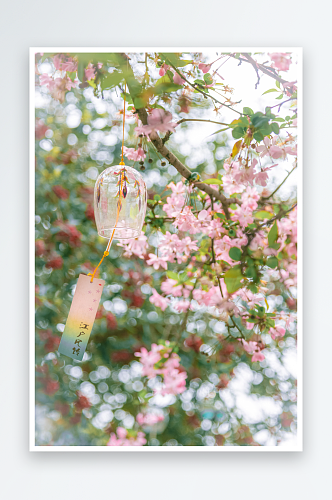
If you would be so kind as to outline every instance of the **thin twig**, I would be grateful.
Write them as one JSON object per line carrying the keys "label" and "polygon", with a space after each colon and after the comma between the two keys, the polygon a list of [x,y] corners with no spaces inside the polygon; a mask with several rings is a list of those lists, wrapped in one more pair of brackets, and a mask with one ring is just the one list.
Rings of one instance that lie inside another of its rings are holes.
{"label": "thin twig", "polygon": [[173,64],[166,58],[167,62],[167,64],[173,68],[179,76],[195,90],[200,93],[206,98],[210,98],[215,102],[230,109],[238,114],[242,116],[243,114],[230,106],[217,100],[215,97],[201,90],[195,85],[193,84],[183,76]]}
{"label": "thin twig", "polygon": [[291,174],[297,167],[296,165],[287,175],[280,185],[268,196],[262,197],[262,200],[266,200],[272,197],[281,187],[286,181]]}

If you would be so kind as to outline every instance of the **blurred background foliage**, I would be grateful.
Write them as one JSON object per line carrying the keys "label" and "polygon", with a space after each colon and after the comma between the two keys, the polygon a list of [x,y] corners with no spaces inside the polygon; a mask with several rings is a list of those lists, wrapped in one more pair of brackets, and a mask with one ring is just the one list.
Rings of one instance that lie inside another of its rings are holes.
{"label": "blurred background foliage", "polygon": [[[98,313],[83,361],[75,361],[57,352],[79,274],[91,272],[97,264],[106,246],[106,240],[98,236],[93,216],[93,189],[96,178],[107,166],[120,163],[122,134],[121,97],[119,90],[104,90],[103,98],[95,96],[92,88],[78,89],[67,92],[63,104],[53,99],[39,86],[36,92],[36,394],[36,445],[106,445],[112,432],[120,425],[132,432],[140,428],[136,421],[136,414],[149,410],[163,415],[164,420],[144,429],[148,445],[195,446],[260,445],[259,435],[267,432],[275,445],[295,433],[296,403],[295,378],[280,361],[283,351],[293,349],[295,330],[290,329],[282,340],[275,344],[270,357],[260,363],[252,363],[238,343],[224,344],[221,335],[221,322],[206,311],[192,312],[190,318],[169,308],[164,312],[150,304],[151,287],[159,289],[163,273],[155,270],[136,257],[124,258],[122,248],[114,244],[99,276],[106,281]],[[151,344],[167,339],[176,342],[182,365],[188,374],[186,392],[176,397],[172,395],[151,397],[152,389],[141,376],[141,367],[134,354],[143,346],[150,350]],[[172,137],[169,144],[177,157],[205,178],[222,171],[223,161],[232,151],[225,133],[207,137],[204,149],[195,152],[187,146],[190,128],[183,124],[181,131]],[[142,174],[146,181],[150,200],[163,192],[171,181],[178,182],[182,178],[170,164],[163,165],[153,148],[149,146],[151,162],[145,161],[146,170]],[[126,126],[125,143],[128,147],[135,145],[134,121],[129,119]],[[157,229],[148,225],[145,229],[152,248],[158,246]],[[275,294],[272,298],[278,311],[287,311],[289,306],[282,295]],[[199,117],[210,106],[198,99],[191,104]],[[182,116],[178,101],[174,100],[173,109]],[[213,352],[207,348],[215,345]]]}

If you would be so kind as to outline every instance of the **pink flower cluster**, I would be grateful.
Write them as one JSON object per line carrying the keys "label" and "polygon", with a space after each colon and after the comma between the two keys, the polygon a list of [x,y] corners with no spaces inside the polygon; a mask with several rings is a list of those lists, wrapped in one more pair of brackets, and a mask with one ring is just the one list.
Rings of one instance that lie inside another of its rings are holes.
{"label": "pink flower cluster", "polygon": [[180,239],[176,233],[172,234],[167,230],[165,235],[164,235],[158,248],[160,256],[150,253],[146,264],[153,266],[156,271],[161,267],[167,270],[167,262],[174,263],[176,260],[179,264],[186,262],[192,251],[198,250],[197,241],[193,241],[189,236]]}
{"label": "pink flower cluster", "polygon": [[174,132],[177,124],[176,122],[172,122],[172,117],[171,113],[167,113],[162,109],[157,108],[152,110],[147,119],[147,125],[142,125],[135,128],[135,132],[139,135],[142,134],[148,136],[151,132],[155,131],[164,132]]}
{"label": "pink flower cluster", "polygon": [[288,70],[291,63],[291,59],[287,58],[288,54],[286,53],[271,53],[269,55],[272,61],[272,65],[271,66],[277,69],[282,71],[286,71]]}
{"label": "pink flower cluster", "polygon": [[126,257],[130,257],[133,255],[135,255],[142,259],[144,259],[148,247],[148,243],[147,238],[145,235],[143,231],[142,231],[140,236],[139,237],[135,239],[131,239],[127,241],[122,243],[118,243],[117,245],[124,248],[125,249],[124,256]]}
{"label": "pink flower cluster", "polygon": [[154,378],[158,375],[163,378],[163,384],[161,389],[156,389],[155,392],[163,395],[170,394],[177,395],[185,391],[185,379],[187,378],[187,374],[180,366],[180,359],[178,355],[173,352],[169,342],[166,341],[165,345],[152,344],[150,351],[143,347],[140,352],[136,352],[135,356],[139,357],[143,366],[142,375],[146,376],[150,379]]}
{"label": "pink flower cluster", "polygon": [[279,325],[278,325],[273,328],[269,328],[269,332],[273,340],[275,340],[276,337],[282,337],[284,336],[286,331],[285,328],[284,328]]}
{"label": "pink flower cluster", "polygon": [[70,92],[71,88],[75,88],[78,83],[78,80],[72,81],[69,77],[65,76],[64,78],[57,78],[53,79],[47,74],[41,74],[40,77],[40,84],[47,86],[53,98],[58,100],[63,103],[66,89]]}
{"label": "pink flower cluster", "polygon": [[136,416],[136,420],[139,425],[144,426],[151,426],[155,424],[164,420],[164,415],[162,414],[150,413],[142,414],[144,413],[140,413]]}
{"label": "pink flower cluster", "polygon": [[245,351],[249,353],[248,354],[252,355],[252,362],[263,361],[265,358],[264,354],[261,352],[261,348],[257,342],[255,341],[250,341],[248,342],[242,339],[239,339],[242,343]]}
{"label": "pink flower cluster", "polygon": [[142,446],[146,444],[145,433],[141,432],[137,432],[137,436],[129,436],[127,430],[121,427],[116,428],[116,433],[111,433],[109,441],[108,440],[107,446]]}
{"label": "pink flower cluster", "polygon": [[77,70],[78,63],[71,57],[67,57],[63,54],[58,54],[53,57],[53,63],[56,69],[56,70],[61,71],[72,72],[76,72]]}
{"label": "pink flower cluster", "polygon": [[297,146],[291,147],[293,146],[283,146],[277,144],[277,137],[273,137],[272,140],[267,137],[265,137],[263,141],[265,145],[261,145],[256,148],[256,150],[262,158],[267,155],[275,159],[280,159],[278,158],[286,159],[287,154],[297,156]]}
{"label": "pink flower cluster", "polygon": [[268,173],[266,172],[275,166],[275,165],[270,166],[257,171],[256,170],[258,163],[256,159],[254,159],[249,167],[243,167],[239,161],[232,161],[230,158],[224,161],[224,168],[227,173],[223,177],[223,183],[224,191],[229,195],[242,193],[248,185],[253,186],[255,181],[256,185],[266,186],[268,178]]}
{"label": "pink flower cluster", "polygon": [[164,63],[161,67],[159,71],[159,75],[162,77],[165,75],[168,70],[170,70],[173,74],[173,82],[178,85],[183,85],[185,82],[185,80],[181,78],[181,77],[173,68],[168,65]]}
{"label": "pink flower cluster", "polygon": [[145,151],[141,148],[140,147],[136,150],[133,148],[131,148],[123,147],[124,154],[128,159],[129,160],[137,161],[142,160],[144,160],[146,157]]}
{"label": "pink flower cluster", "polygon": [[85,76],[87,81],[92,80],[95,78],[95,69],[91,62],[90,62],[85,70]]}

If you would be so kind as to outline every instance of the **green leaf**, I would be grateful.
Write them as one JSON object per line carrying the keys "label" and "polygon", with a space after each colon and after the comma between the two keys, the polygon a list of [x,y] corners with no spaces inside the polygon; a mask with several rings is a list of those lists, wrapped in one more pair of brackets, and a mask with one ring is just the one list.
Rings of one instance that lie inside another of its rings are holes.
{"label": "green leaf", "polygon": [[172,79],[167,75],[169,74],[165,74],[165,75],[158,79],[156,83],[155,81],[155,87],[161,84],[166,83],[171,83],[172,81]]}
{"label": "green leaf", "polygon": [[276,85],[280,90],[280,82],[278,81],[276,81]]}
{"label": "green leaf", "polygon": [[145,107],[147,103],[146,102],[145,100],[140,97],[134,97],[133,102],[134,105],[136,109],[139,109]]}
{"label": "green leaf", "polygon": [[273,122],[269,125],[271,125],[272,130],[275,134],[279,134],[279,125],[277,123]]}
{"label": "green leaf", "polygon": [[281,94],[277,97],[275,98],[278,99],[279,99],[279,100],[283,98],[284,96],[285,95]]}
{"label": "green leaf", "polygon": [[286,121],[282,118],[278,117],[273,119],[275,120],[273,121],[284,122]]}
{"label": "green leaf", "polygon": [[222,180],[215,178],[209,178],[211,179],[204,180],[203,183],[207,184],[216,185],[221,185],[223,184]]}
{"label": "green leaf", "polygon": [[253,110],[252,109],[248,107],[244,107],[243,109],[243,113],[246,115],[250,115],[254,114]]}
{"label": "green leaf", "polygon": [[261,142],[264,138],[264,135],[260,132],[259,131],[254,133],[254,138],[257,142]]}
{"label": "green leaf", "polygon": [[84,76],[84,71],[85,67],[83,63],[84,62],[79,61],[78,64],[78,68],[77,72],[78,78],[81,82],[83,82]]}
{"label": "green leaf", "polygon": [[278,92],[278,90],[274,88],[270,89],[264,92],[262,95],[273,92]]}
{"label": "green leaf", "polygon": [[224,214],[220,213],[216,213],[216,216],[221,219],[226,220],[226,218]]}
{"label": "green leaf", "polygon": [[230,269],[225,273],[224,278],[226,284],[227,290],[229,293],[233,293],[238,290],[242,286],[241,281],[243,277],[241,273],[241,269],[239,265],[235,266]]}
{"label": "green leaf", "polygon": [[172,82],[168,83],[166,82],[158,84],[159,85],[153,88],[152,86],[152,92],[153,90],[154,94],[159,95],[163,93],[169,93],[174,92],[178,90],[184,88],[182,87],[184,86],[175,84]]}
{"label": "green leaf", "polygon": [[116,71],[112,72],[114,73],[109,73],[103,77],[100,83],[102,91],[103,90],[108,89],[113,87],[119,84],[124,78],[124,77],[123,73]]}
{"label": "green leaf", "polygon": [[276,257],[272,256],[273,257],[268,258],[266,264],[268,267],[272,268],[276,268],[278,264],[278,259]]}
{"label": "green leaf", "polygon": [[231,247],[229,251],[229,255],[231,258],[232,259],[236,261],[240,261],[242,256],[242,253],[240,249],[236,247]]}
{"label": "green leaf", "polygon": [[267,124],[270,119],[270,117],[262,115],[260,116],[257,114],[256,114],[251,117],[251,121],[254,127],[256,128],[260,128]]}
{"label": "green leaf", "polygon": [[276,242],[278,238],[278,230],[276,222],[274,222],[274,223],[268,234],[268,239],[269,247],[274,249],[278,249],[280,245],[276,243]]}
{"label": "green leaf", "polygon": [[257,274],[256,270],[254,266],[250,266],[252,267],[248,267],[245,271],[245,276],[249,278],[251,278],[255,280],[257,279]]}
{"label": "green leaf", "polygon": [[207,85],[211,85],[213,83],[213,79],[211,75],[208,73],[206,73],[203,78],[204,78],[204,80]]}
{"label": "green leaf", "polygon": [[178,274],[172,271],[167,271],[166,274],[168,278],[173,279],[177,281],[179,280],[179,278]]}
{"label": "green leaf", "polygon": [[274,216],[270,212],[263,210],[260,211],[254,214],[255,218],[262,219],[270,219]]}
{"label": "green leaf", "polygon": [[244,127],[239,127],[234,128],[232,132],[232,134],[233,138],[238,139],[242,137],[244,137],[245,133],[246,133],[246,129],[242,128]]}
{"label": "green leaf", "polygon": [[176,67],[181,67],[185,66],[189,64],[192,64],[192,60],[182,60],[174,53],[161,53],[160,55],[166,62],[166,60]]}

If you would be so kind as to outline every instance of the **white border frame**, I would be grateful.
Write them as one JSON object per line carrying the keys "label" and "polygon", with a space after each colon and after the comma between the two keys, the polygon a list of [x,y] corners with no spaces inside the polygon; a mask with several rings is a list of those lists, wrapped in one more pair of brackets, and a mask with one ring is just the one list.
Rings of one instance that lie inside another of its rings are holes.
{"label": "white border frame", "polygon": [[[303,49],[298,47],[140,47],[30,47],[29,81],[30,85],[29,93],[30,97],[29,114],[29,231],[29,451],[39,452],[84,451],[94,452],[98,451],[107,452],[190,452],[194,451],[203,452],[270,452],[303,451]],[[156,446],[123,447],[119,446],[110,447],[106,446],[35,446],[35,285],[35,167],[35,54],[39,52],[73,52],[77,53],[82,52],[143,52],[147,51],[180,52],[187,51],[198,52],[207,51],[240,52],[257,52],[261,51],[272,52],[287,52],[298,53],[298,107],[299,111],[298,124],[298,218],[298,328],[297,362],[298,374],[298,398],[297,403],[298,415],[297,446],[227,446],[223,447],[197,446],[178,447]]]}

